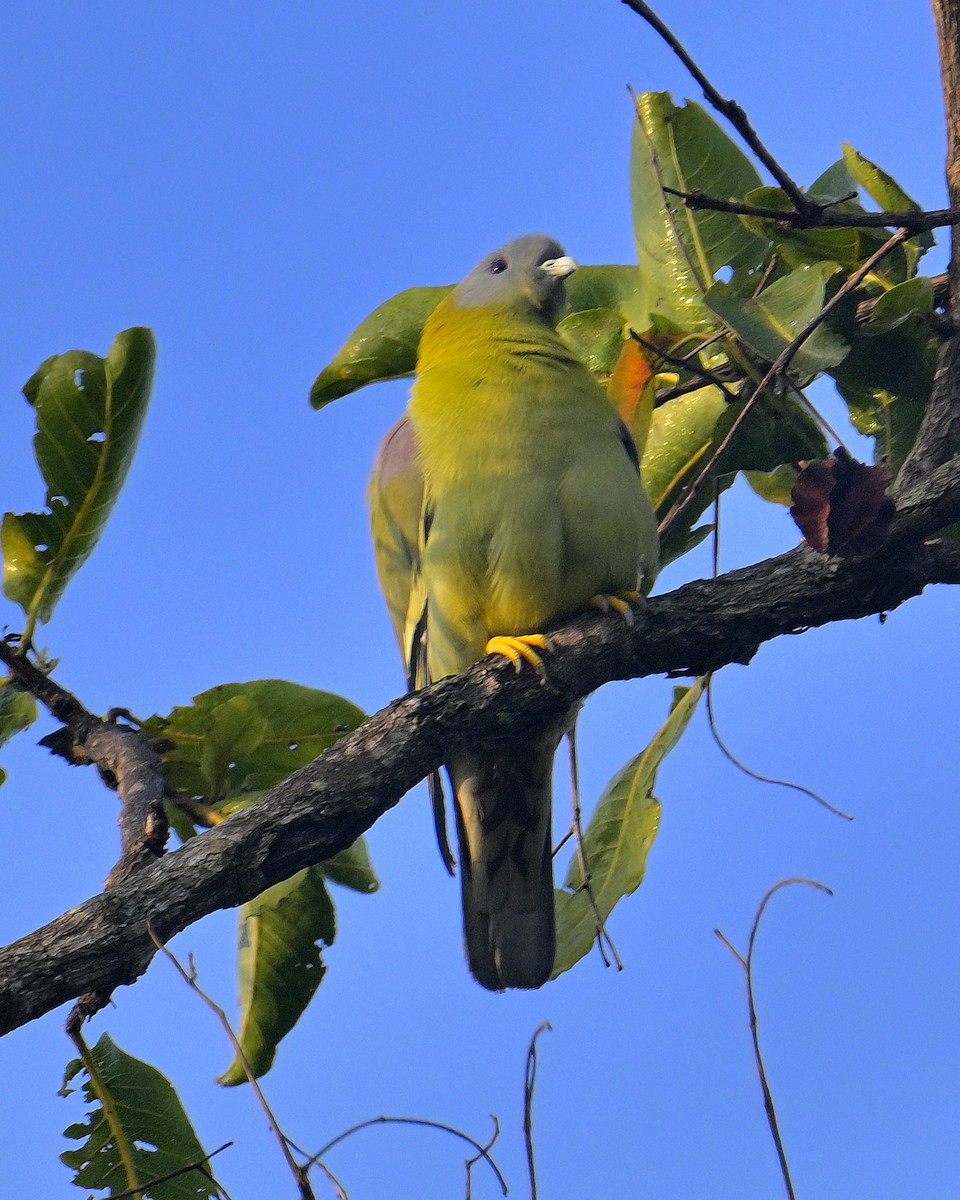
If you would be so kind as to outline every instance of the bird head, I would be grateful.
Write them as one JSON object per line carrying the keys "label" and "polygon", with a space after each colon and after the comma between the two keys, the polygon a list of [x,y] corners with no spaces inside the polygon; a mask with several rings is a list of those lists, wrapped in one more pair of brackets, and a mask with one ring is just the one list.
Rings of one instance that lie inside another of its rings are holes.
{"label": "bird head", "polygon": [[460,308],[478,307],[502,309],[518,315],[529,315],[554,328],[566,304],[564,281],[577,267],[576,261],[552,238],[539,234],[528,234],[515,239],[486,255],[455,289],[452,295],[452,303]]}

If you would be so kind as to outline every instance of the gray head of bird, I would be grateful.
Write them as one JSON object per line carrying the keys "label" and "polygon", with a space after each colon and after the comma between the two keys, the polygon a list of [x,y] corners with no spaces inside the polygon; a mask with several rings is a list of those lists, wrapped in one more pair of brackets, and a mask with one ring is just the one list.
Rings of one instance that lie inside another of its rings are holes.
{"label": "gray head of bird", "polygon": [[565,279],[577,268],[577,264],[554,239],[542,234],[527,234],[513,240],[502,247],[487,254],[453,291],[452,300],[457,307],[503,308],[518,315],[530,315],[554,328],[566,304]]}

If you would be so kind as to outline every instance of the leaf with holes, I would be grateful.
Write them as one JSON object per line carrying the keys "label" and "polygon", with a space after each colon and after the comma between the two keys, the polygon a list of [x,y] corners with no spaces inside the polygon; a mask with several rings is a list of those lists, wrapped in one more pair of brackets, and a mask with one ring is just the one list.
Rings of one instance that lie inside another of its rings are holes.
{"label": "leaf with holes", "polygon": [[171,789],[203,803],[221,805],[224,814],[247,805],[258,795],[309,762],[364,720],[364,712],[342,696],[283,680],[270,679],[220,684],[194,697],[192,705],[176,706],[166,717],[153,716],[144,724],[144,732],[169,744],[163,756],[164,776]]}
{"label": "leaf with holes", "polygon": [[83,1144],[61,1154],[61,1159],[74,1173],[73,1182],[83,1189],[109,1189],[111,1195],[131,1192],[152,1200],[206,1200],[221,1194],[209,1171],[204,1151],[172,1085],[155,1067],[124,1052],[105,1032],[90,1052],[90,1068],[77,1058],[67,1066],[60,1094],[67,1097],[74,1090],[67,1085],[78,1075],[83,1075],[82,1091],[88,1107],[84,1122],[72,1124],[64,1131],[66,1137]]}
{"label": "leaf with holes", "polygon": [[46,485],[46,512],[5,515],[0,533],[4,564],[4,592],[27,613],[27,636],[31,635],[37,621],[47,622],[70,579],[91,553],[101,534],[131,465],[148,405],[155,361],[155,342],[149,329],[135,327],[117,335],[105,359],[86,351],[75,350],[48,358],[22,389],[36,412],[35,454]]}
{"label": "leaf with holes", "polygon": [[[606,921],[618,900],[637,889],[644,877],[647,856],[659,826],[661,804],[652,794],[659,767],[685,730],[703,693],[702,679],[690,686],[676,688],[669,716],[646,749],[623,767],[607,786],[584,833],[583,850],[590,873],[592,895],[601,920]],[[568,969],[588,952],[596,937],[595,917],[583,886],[579,860],[575,855],[562,888],[555,891],[557,922],[557,951],[554,978]]]}

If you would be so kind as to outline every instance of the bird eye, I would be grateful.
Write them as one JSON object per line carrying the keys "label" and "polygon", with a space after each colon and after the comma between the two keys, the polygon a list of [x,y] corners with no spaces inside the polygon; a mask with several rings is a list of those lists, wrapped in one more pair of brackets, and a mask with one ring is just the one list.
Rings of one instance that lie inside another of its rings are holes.
{"label": "bird eye", "polygon": [[495,275],[504,272],[508,266],[507,261],[501,257],[496,259],[489,265],[488,270],[489,273]]}

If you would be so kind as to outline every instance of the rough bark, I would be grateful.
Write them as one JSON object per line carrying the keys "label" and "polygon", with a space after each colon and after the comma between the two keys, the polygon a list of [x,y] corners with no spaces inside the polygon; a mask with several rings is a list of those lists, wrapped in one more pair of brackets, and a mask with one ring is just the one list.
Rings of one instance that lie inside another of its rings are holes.
{"label": "rough bark", "polygon": [[547,685],[541,686],[532,672],[514,673],[508,665],[486,660],[465,674],[394,702],[250,808],[0,951],[0,1034],[17,1027],[86,992],[105,994],[120,984],[132,982],[146,969],[156,949],[149,930],[163,941],[216,909],[234,907],[304,866],[340,852],[458,747],[478,737],[515,735],[559,713],[607,681],[655,674],[690,675],[749,660],[764,641],[828,623],[891,610],[932,582],[960,583],[960,544],[922,539],[949,521],[960,519],[960,460],[941,468],[900,513],[884,551],[866,560],[826,558],[803,548],[708,581],[696,581],[648,602],[632,629],[612,616],[589,615],[557,632]]}

